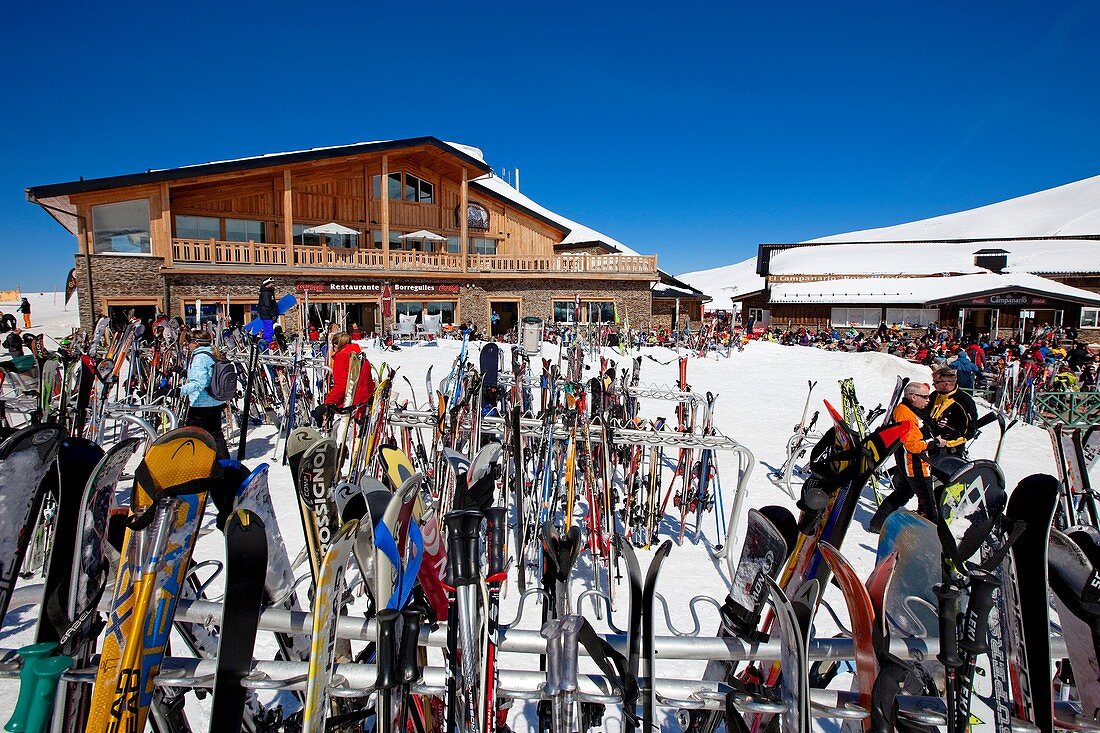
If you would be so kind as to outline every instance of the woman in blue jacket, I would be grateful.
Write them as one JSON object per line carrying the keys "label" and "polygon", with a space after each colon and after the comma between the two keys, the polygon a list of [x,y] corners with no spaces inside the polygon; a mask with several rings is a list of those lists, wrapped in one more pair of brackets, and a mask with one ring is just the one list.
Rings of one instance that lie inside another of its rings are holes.
{"label": "woman in blue jacket", "polygon": [[185,425],[199,427],[209,432],[215,441],[218,458],[229,458],[222,426],[222,421],[225,411],[225,403],[214,398],[208,389],[210,384],[215,359],[223,358],[212,344],[211,334],[204,330],[198,329],[192,331],[190,344],[191,356],[187,372],[187,380],[181,388],[181,394],[188,399],[190,406]]}

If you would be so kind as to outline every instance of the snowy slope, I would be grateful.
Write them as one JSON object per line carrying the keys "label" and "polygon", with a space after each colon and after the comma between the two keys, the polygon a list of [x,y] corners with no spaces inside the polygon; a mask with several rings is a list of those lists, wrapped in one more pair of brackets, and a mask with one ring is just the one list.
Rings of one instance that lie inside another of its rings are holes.
{"label": "snowy slope", "polygon": [[747,294],[760,291],[764,288],[765,279],[756,274],[756,258],[753,257],[737,263],[706,270],[691,272],[676,276],[681,280],[712,297],[713,301],[708,306],[714,309],[730,308],[731,301],[735,302],[740,300]]}
{"label": "snowy slope", "polygon": [[1006,237],[1038,237],[1100,234],[1100,175],[1049,189],[965,211],[897,225],[832,235],[816,239],[810,242],[911,241],[939,241],[955,239],[976,239]]}
{"label": "snowy slope", "polygon": [[[749,447],[758,462],[751,475],[743,510],[777,502],[794,510],[794,502],[766,479],[766,471],[783,460],[785,442],[799,419],[809,380],[817,380],[811,410],[821,409],[821,398],[839,404],[838,378],[853,376],[864,405],[872,406],[887,399],[898,374],[929,381],[929,370],[882,354],[848,354],[754,342],[729,358],[691,359],[687,377],[695,392],[719,393],[714,423],[721,432]],[[715,540],[715,517],[705,515],[702,541],[688,540],[683,547],[674,547],[660,578],[658,589],[669,601],[673,622],[681,631],[693,628],[688,599],[697,594],[723,599],[726,589],[725,568],[708,554],[707,545]],[[395,385],[396,399],[425,400],[424,377],[430,365],[437,386],[457,354],[458,343],[444,341],[438,346],[420,346],[389,353],[365,349],[372,363],[387,362],[400,369]],[[271,487],[285,540],[293,557],[304,544],[288,470],[272,460],[272,430],[266,427],[253,433],[247,464],[271,460]],[[1044,431],[1024,424],[1008,433],[1002,464],[1010,486],[1034,471],[1054,471],[1049,441]],[[0,634],[0,646],[16,647],[30,639],[38,608],[28,605],[11,611]],[[855,526],[842,549],[864,577],[873,565],[875,538]],[[645,352],[670,365],[643,360],[642,383],[670,385],[678,377],[673,351],[657,348]],[[699,680],[704,663],[660,660],[658,676]],[[731,507],[737,467],[731,454],[720,454],[718,460],[726,508]],[[201,538],[195,555],[200,558],[222,557],[221,534],[212,530]],[[510,653],[501,655],[500,665],[506,669],[537,669],[537,656]],[[517,703],[510,718],[517,731],[533,730],[532,706]],[[971,450],[975,457],[991,457],[994,451],[996,430],[985,430]],[[0,681],[0,716],[6,719],[14,700],[17,681]],[[189,697],[188,713],[196,730],[201,730],[209,702]],[[673,417],[673,404],[644,399],[642,415]],[[700,604],[701,633],[710,634],[718,626],[714,608]],[[534,630],[539,626],[539,609],[529,606],[517,626]],[[513,581],[501,615],[506,622],[515,616],[517,597]],[[51,313],[43,305],[44,315],[65,332],[74,318],[61,312]],[[274,650],[271,634],[260,634],[258,655],[272,655]],[[858,524],[867,522],[873,507],[865,497],[855,517]],[[669,710],[661,716],[662,730],[678,730]],[[614,614],[618,626],[626,625],[625,603]],[[558,348],[546,343],[543,355],[557,360]],[[617,716],[607,720],[606,732],[618,730]],[[647,567],[651,553],[639,551],[642,567]],[[825,621],[817,627],[820,634],[834,633]],[[842,608],[834,588],[829,589],[835,608]],[[657,634],[668,634],[663,621],[657,622]],[[416,390],[413,395],[401,375],[407,376]],[[586,604],[584,614],[593,619],[592,607]],[[664,522],[667,533],[674,529],[672,521]],[[578,578],[578,593],[587,581]]]}

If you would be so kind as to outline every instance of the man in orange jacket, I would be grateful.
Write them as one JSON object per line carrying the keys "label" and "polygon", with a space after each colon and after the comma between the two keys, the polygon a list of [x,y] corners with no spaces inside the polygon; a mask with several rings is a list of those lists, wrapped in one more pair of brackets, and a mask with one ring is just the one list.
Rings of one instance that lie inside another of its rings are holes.
{"label": "man in orange jacket", "polygon": [[870,522],[868,529],[872,532],[879,532],[887,516],[896,510],[904,507],[915,494],[918,500],[918,513],[932,520],[938,512],[937,502],[933,492],[927,449],[933,445],[945,446],[946,442],[942,437],[933,437],[928,420],[928,410],[931,388],[929,384],[910,382],[905,388],[903,401],[895,408],[892,416],[893,422],[909,424],[909,429],[902,441],[902,446],[898,454],[895,480],[901,483],[885,498]]}

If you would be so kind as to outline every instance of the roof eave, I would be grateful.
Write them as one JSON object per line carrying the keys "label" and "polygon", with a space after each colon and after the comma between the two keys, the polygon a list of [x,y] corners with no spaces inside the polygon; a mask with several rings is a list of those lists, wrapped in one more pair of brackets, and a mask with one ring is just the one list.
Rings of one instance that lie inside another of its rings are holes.
{"label": "roof eave", "polygon": [[366,143],[270,155],[131,174],[34,186],[26,189],[28,195],[40,199],[131,186],[156,184],[208,175],[236,172],[371,153],[379,153],[421,146],[431,146],[446,154],[459,159],[465,164],[483,173],[492,171],[488,164],[432,136],[400,140]]}

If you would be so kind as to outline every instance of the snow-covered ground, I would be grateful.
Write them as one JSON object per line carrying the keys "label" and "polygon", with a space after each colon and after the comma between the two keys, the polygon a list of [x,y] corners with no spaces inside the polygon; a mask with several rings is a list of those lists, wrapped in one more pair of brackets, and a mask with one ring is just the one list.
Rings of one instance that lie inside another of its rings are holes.
{"label": "snow-covered ground", "polygon": [[[862,403],[870,407],[887,400],[899,375],[930,382],[929,370],[883,354],[848,354],[754,342],[729,357],[690,358],[687,379],[696,393],[718,393],[714,422],[720,432],[749,448],[756,457],[738,527],[739,534],[748,508],[780,503],[794,510],[794,502],[765,478],[769,467],[782,463],[787,439],[799,418],[806,395],[808,381],[816,381],[811,410],[820,409],[823,398],[839,406],[838,379],[853,376]],[[714,518],[707,515],[704,524],[705,541],[690,541],[672,550],[659,579],[658,590],[668,599],[674,624],[682,631],[693,627],[688,600],[699,593],[722,600],[727,582],[724,565],[709,556],[706,545],[715,539]],[[389,352],[364,349],[372,363],[384,361],[399,369],[395,385],[396,398],[424,402],[424,377],[430,365],[437,385],[457,355],[458,343],[446,341]],[[246,464],[271,463],[271,489],[291,557],[304,545],[289,472],[272,458],[273,435],[269,427],[254,431]],[[1001,463],[1010,487],[1028,474],[1055,470],[1047,432],[1029,425],[1020,425],[1007,434]],[[841,549],[864,578],[873,565],[876,538],[861,529],[873,511],[873,503],[865,497],[855,517],[856,524]],[[673,385],[678,377],[674,351],[656,347],[643,352],[668,365],[647,358],[642,361],[641,381],[645,384]],[[31,638],[38,608],[27,606],[10,610],[0,635],[1,647],[17,647]],[[37,316],[53,335],[65,335],[76,322],[75,299],[65,312],[44,295],[39,303],[32,299]],[[703,663],[662,660],[657,667],[659,677],[701,679]],[[732,453],[717,457],[727,509],[732,505],[737,467]],[[211,532],[202,535],[195,554],[202,559],[222,556],[221,533]],[[993,427],[986,429],[970,449],[973,457],[992,457],[998,431]],[[504,653],[499,664],[505,669],[536,668],[538,657]],[[5,720],[14,700],[17,682],[0,681],[0,714]],[[674,418],[672,403],[642,400],[642,415]],[[527,729],[534,707],[517,704],[511,718],[518,731]],[[718,624],[714,609],[700,605],[703,633],[711,634]],[[538,629],[540,613],[529,605],[518,625],[522,628]],[[192,695],[189,707],[197,730],[209,701],[196,701]],[[514,615],[517,595],[513,580],[501,616],[506,621]],[[270,635],[261,634],[258,655],[274,653]],[[679,730],[670,710],[663,710],[662,729]],[[624,601],[615,615],[619,627],[626,627]],[[544,355],[557,360],[558,347],[544,344]],[[835,608],[844,609],[835,588],[828,589]],[[618,730],[617,714],[608,718],[606,730]],[[639,551],[643,571],[649,562],[650,553]],[[657,622],[657,635],[668,634],[661,619]],[[592,619],[592,606],[587,604],[582,613]],[[833,630],[819,625],[818,634],[831,634]],[[414,387],[414,395],[400,375],[407,376]],[[606,356],[619,360],[618,353],[608,350]]]}

